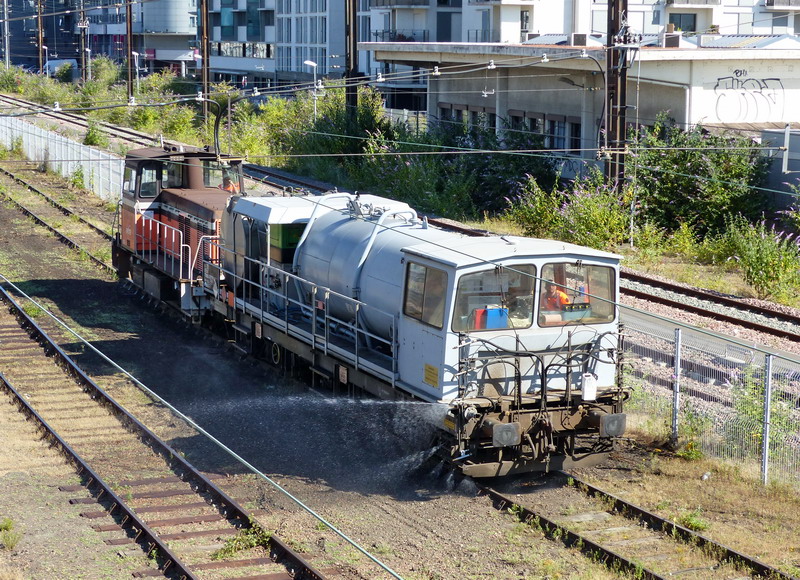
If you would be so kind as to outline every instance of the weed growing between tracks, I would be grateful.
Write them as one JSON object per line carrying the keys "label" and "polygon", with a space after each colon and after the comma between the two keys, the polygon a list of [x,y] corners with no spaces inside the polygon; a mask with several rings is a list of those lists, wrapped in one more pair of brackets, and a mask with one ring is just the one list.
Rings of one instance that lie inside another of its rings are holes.
{"label": "weed growing between tracks", "polygon": [[227,540],[224,547],[213,553],[211,557],[212,560],[221,560],[232,557],[237,553],[257,547],[261,547],[268,549],[269,543],[272,533],[264,529],[254,522],[250,522],[250,527],[240,530],[236,536]]}
{"label": "weed growing between tracks", "polygon": [[9,550],[14,550],[22,537],[22,533],[14,529],[15,525],[13,520],[5,516],[0,522],[0,544],[2,544],[3,548]]}

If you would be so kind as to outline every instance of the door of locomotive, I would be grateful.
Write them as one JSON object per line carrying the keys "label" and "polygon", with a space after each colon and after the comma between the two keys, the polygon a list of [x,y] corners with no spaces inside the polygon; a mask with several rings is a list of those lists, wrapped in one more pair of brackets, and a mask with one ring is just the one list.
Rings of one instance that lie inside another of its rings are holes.
{"label": "door of locomotive", "polygon": [[138,253],[152,250],[156,248],[158,240],[158,229],[156,225],[158,205],[158,195],[161,189],[161,161],[147,161],[125,166],[120,221],[121,240],[123,247]]}
{"label": "door of locomotive", "polygon": [[398,356],[398,369],[401,381],[412,386],[430,400],[443,399],[452,386],[444,383],[445,370],[450,374],[454,372],[452,362],[447,360],[447,336],[455,336],[448,333],[455,273],[442,264],[426,263],[417,257],[408,259],[406,266],[403,304],[398,327],[398,338],[400,345]]}

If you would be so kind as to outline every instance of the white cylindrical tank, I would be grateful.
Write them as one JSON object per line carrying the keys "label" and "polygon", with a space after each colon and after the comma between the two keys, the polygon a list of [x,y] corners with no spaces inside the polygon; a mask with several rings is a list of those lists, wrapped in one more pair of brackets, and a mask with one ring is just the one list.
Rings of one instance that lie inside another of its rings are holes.
{"label": "white cylindrical tank", "polygon": [[[356,298],[370,306],[362,311],[362,319],[373,332],[385,338],[391,337],[391,319],[374,312],[373,308],[396,315],[402,306],[404,269],[402,249],[426,242],[442,242],[460,235],[429,227],[404,203],[389,208],[374,206],[368,215],[359,215],[351,210],[332,211],[314,221],[309,227],[306,237],[297,250],[295,264],[301,277],[348,297]],[[334,316],[349,320],[354,314],[352,307],[340,300],[330,300],[329,308]]]}

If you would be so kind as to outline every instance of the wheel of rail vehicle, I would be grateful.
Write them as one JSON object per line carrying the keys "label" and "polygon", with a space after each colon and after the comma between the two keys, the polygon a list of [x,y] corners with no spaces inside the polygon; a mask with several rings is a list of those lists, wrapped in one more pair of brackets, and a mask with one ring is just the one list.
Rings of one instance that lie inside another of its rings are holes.
{"label": "wheel of rail vehicle", "polygon": [[269,359],[272,365],[276,367],[281,367],[283,360],[283,349],[280,345],[275,342],[271,342],[271,345],[269,349]]}

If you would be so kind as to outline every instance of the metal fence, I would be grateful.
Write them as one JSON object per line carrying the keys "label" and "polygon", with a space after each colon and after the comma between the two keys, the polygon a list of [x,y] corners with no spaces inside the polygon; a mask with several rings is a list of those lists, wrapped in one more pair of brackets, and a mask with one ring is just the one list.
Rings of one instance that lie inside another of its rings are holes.
{"label": "metal fence", "polygon": [[760,478],[762,482],[777,481],[794,485],[800,484],[800,361],[731,339],[648,315],[623,310],[626,341],[626,384],[634,388],[626,408],[631,426],[652,434],[668,438],[705,455],[733,463],[746,474]]}
{"label": "metal fence", "polygon": [[425,111],[412,111],[405,109],[384,109],[385,114],[392,122],[399,123],[404,123],[409,129],[417,134],[427,129],[427,115]]}
{"label": "metal fence", "polygon": [[48,170],[59,174],[93,192],[104,200],[115,201],[119,198],[122,187],[124,160],[107,152],[103,152],[81,144],[56,133],[39,127],[20,118],[8,117],[0,117],[0,144],[9,149],[19,143],[24,156],[30,160],[39,163]]}

